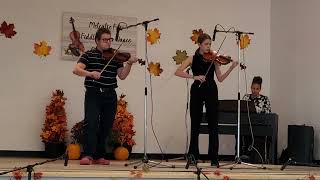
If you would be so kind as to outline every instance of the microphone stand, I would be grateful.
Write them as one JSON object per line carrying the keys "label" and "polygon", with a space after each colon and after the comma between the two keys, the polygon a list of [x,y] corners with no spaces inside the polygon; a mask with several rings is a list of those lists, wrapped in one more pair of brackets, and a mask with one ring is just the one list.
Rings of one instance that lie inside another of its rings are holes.
{"label": "microphone stand", "polygon": [[[21,167],[12,169],[12,170],[7,171],[3,172],[0,173],[0,176],[3,175],[7,174],[12,172],[21,170],[26,169],[26,170],[28,174],[28,180],[32,180],[31,179],[32,174],[30,174],[34,171],[34,167],[40,165],[47,164],[45,163],[53,162],[59,160],[64,160],[68,158],[68,154],[66,153],[62,155],[61,156],[54,159],[44,161],[36,163]],[[65,160],[64,166],[67,166],[67,164]]]}
{"label": "microphone stand", "polygon": [[[238,70],[238,97],[237,102],[238,100],[237,115],[237,153],[235,159],[235,161],[230,168],[231,171],[237,164],[243,164],[248,166],[255,167],[259,169],[266,169],[266,167],[264,167],[262,163],[261,166],[243,162],[240,156],[240,132],[241,128],[240,117],[240,99],[241,101],[240,94],[240,79],[240,65],[237,68]],[[241,56],[240,49],[241,51],[240,44],[240,38],[242,34],[248,34],[252,35],[255,33],[251,32],[235,31],[231,31],[219,30],[215,29],[216,34],[218,32],[231,33],[236,35],[236,41],[238,45],[237,50],[238,48],[238,58],[239,62],[241,58]],[[227,164],[223,165],[219,167],[229,165],[231,164]],[[239,63],[240,64],[240,61]]]}
{"label": "microphone stand", "polygon": [[[144,169],[145,168],[149,168],[154,167],[159,165],[166,168],[175,168],[175,166],[173,164],[172,166],[166,165],[161,164],[161,162],[150,161],[147,155],[147,91],[148,93],[147,86],[147,67],[148,61],[146,65],[145,63],[145,69],[144,73],[145,77],[144,99],[144,155],[142,159],[134,162],[129,163],[125,163],[124,167],[125,166],[127,166],[136,164],[138,164],[134,166],[134,169],[137,169],[137,167],[142,165]],[[148,24],[152,22],[157,21],[160,19],[158,18],[155,19],[147,21],[143,21],[143,22],[132,25],[131,25],[124,27],[120,27],[120,30],[129,29],[127,28],[135,27],[141,25],[143,25],[145,30],[145,57],[146,61],[148,59],[147,50],[147,34]]]}
{"label": "microphone stand", "polygon": [[[187,120],[189,108],[189,95],[190,97],[189,92],[190,94],[189,89],[189,80],[187,77],[186,82],[187,89],[186,94],[187,92],[186,96],[187,98],[186,102],[185,117],[186,136],[186,150],[185,148],[186,152],[183,155],[183,156],[175,158],[170,159],[168,158],[167,157],[166,162],[168,162],[170,160],[188,160],[188,154],[187,152],[189,147],[188,146],[189,139],[188,132],[188,128],[186,120]],[[191,69],[189,66],[186,71],[189,75],[191,73],[189,73]]]}
{"label": "microphone stand", "polygon": [[307,163],[301,163],[294,160],[294,158],[290,158],[281,166],[280,170],[282,171],[289,165],[303,166],[312,167],[320,167],[320,165]]}
{"label": "microphone stand", "polygon": [[202,172],[202,168],[199,168],[199,166],[197,164],[196,160],[195,160],[193,155],[188,155],[186,157],[187,159],[187,163],[185,167],[185,169],[188,169],[190,165],[191,165],[195,166],[196,170],[195,174],[197,174],[197,180],[198,180],[202,179],[200,178],[201,174],[208,180],[210,179]]}

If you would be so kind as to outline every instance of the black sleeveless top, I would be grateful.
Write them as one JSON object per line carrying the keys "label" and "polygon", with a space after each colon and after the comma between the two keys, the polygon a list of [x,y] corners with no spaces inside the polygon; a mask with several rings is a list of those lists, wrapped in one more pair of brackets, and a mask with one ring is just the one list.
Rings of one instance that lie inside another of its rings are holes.
{"label": "black sleeveless top", "polygon": [[[203,85],[210,85],[215,84],[214,77],[215,66],[214,62],[210,68],[211,62],[207,62],[203,60],[203,56],[199,53],[199,49],[197,50],[196,50],[195,54],[194,54],[192,63],[191,68],[194,76],[205,75],[209,67],[210,67],[209,71],[206,77],[206,81],[201,84]],[[201,82],[197,80],[192,84],[196,84],[199,85],[200,83]]]}

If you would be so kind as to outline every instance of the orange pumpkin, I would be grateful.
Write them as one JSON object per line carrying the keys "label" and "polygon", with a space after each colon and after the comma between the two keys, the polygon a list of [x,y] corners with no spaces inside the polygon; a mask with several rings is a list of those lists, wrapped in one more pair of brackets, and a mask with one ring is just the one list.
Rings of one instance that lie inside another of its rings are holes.
{"label": "orange pumpkin", "polygon": [[68,154],[68,156],[70,160],[76,160],[80,158],[81,153],[81,149],[79,144],[69,144],[67,148]]}
{"label": "orange pumpkin", "polygon": [[114,150],[114,156],[116,160],[127,160],[129,156],[129,152],[127,148],[121,146],[117,148]]}

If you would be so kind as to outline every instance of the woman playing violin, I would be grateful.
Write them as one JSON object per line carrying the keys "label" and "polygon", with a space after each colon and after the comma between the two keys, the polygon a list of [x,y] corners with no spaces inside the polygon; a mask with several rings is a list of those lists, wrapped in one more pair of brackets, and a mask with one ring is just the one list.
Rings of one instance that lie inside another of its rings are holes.
{"label": "woman playing violin", "polygon": [[111,59],[110,57],[106,58],[104,55],[104,51],[110,48],[112,40],[110,30],[103,28],[97,30],[95,37],[96,48],[85,52],[79,59],[73,71],[73,73],[79,76],[85,77],[84,85],[86,89],[85,95],[84,106],[85,106],[84,119],[86,125],[84,129],[84,141],[83,148],[84,152],[83,157],[80,162],[81,165],[89,165],[93,163],[97,164],[108,165],[109,161],[105,159],[105,141],[113,124],[117,106],[117,95],[115,89],[117,86],[117,75],[122,81],[128,76],[131,69],[132,64],[136,62],[138,59],[134,57],[128,58],[126,63],[120,62],[115,58]]}
{"label": "woman playing violin", "polygon": [[[204,56],[206,53],[210,53],[211,43],[211,37],[207,34],[203,33],[198,38],[198,48],[193,56],[188,57],[178,68],[175,73],[175,75],[183,78],[187,78],[194,79],[194,82],[191,87],[190,107],[191,127],[191,137],[189,149],[188,154],[194,156],[197,160],[199,157],[199,145],[198,141],[200,124],[202,119],[203,113],[203,104],[205,104],[207,119],[208,119],[209,135],[209,147],[208,154],[211,161],[211,166],[219,166],[218,157],[219,140],[218,139],[218,91],[217,86],[214,79],[214,72],[216,75],[216,77],[219,82],[222,82],[238,64],[238,62],[234,60],[228,70],[223,74],[220,69],[220,64],[213,57],[209,58],[215,62],[204,60]],[[184,71],[190,66],[192,71],[193,75],[191,75]],[[210,56],[218,56],[216,53]]]}

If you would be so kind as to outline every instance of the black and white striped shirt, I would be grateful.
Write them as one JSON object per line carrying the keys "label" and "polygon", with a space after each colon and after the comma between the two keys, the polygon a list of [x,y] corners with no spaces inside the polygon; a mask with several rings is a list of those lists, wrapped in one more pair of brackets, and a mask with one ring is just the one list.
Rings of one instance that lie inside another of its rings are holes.
{"label": "black and white striped shirt", "polygon": [[[104,88],[117,88],[117,77],[116,79],[118,67],[119,68],[123,67],[123,63],[121,63],[115,60],[111,60],[111,61],[105,69],[101,74],[100,79],[96,80],[94,78],[88,77],[85,78],[84,85],[87,89],[89,87]],[[78,61],[78,63],[82,63],[86,65],[85,71],[86,70],[92,72],[92,71],[96,71],[101,72],[101,71],[108,62],[103,56],[101,51],[100,51],[96,48],[86,52],[82,55]]]}

